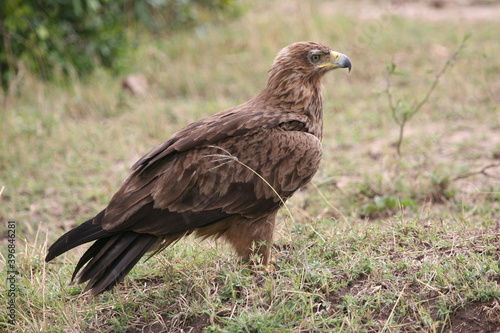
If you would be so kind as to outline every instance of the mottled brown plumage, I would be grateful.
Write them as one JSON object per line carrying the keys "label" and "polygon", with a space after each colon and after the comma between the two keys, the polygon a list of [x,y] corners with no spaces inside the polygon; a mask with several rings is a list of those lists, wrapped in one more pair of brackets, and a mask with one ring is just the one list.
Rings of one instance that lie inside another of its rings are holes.
{"label": "mottled brown plumage", "polygon": [[78,283],[89,281],[86,288],[94,294],[110,289],[123,278],[146,252],[161,250],[184,236],[193,233],[201,237],[223,238],[232,244],[238,254],[246,260],[254,253],[261,255],[262,264],[267,264],[276,214],[283,202],[313,177],[319,166],[322,153],[322,100],[320,79],[328,71],[335,68],[351,67],[349,59],[320,43],[300,42],[288,46],[279,52],[270,70],[266,88],[254,98],[243,104],[218,113],[189,125],[147,154],[133,165],[131,173],[103,211],[78,227],[65,234],[50,247],[47,261],[83,243],[96,241],[81,258],[76,267],[72,278],[81,270],[77,278]]}

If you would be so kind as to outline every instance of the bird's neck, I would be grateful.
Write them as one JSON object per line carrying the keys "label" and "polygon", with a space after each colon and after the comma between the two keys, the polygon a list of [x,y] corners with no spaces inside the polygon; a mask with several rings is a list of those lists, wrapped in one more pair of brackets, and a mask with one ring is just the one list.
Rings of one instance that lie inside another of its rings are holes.
{"label": "bird's neck", "polygon": [[310,120],[310,132],[316,136],[321,140],[322,139],[323,125],[323,104],[322,87],[320,83],[315,89],[314,94],[314,98],[311,98],[308,108],[306,108],[305,113]]}
{"label": "bird's neck", "polygon": [[277,104],[274,107],[283,109],[285,111],[292,111],[306,115],[309,120],[306,126],[306,130],[310,133],[316,136],[321,140],[322,136],[323,120],[323,110],[322,87],[320,81],[320,77],[303,78],[292,73],[288,73],[288,75],[278,76],[269,76],[268,83],[266,88],[260,95],[266,96],[267,101],[272,101]]}

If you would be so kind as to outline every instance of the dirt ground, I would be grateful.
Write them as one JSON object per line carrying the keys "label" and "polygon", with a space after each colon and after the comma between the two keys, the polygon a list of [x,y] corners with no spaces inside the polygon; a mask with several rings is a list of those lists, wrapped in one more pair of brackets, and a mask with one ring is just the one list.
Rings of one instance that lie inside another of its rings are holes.
{"label": "dirt ground", "polygon": [[465,309],[457,310],[455,313],[451,315],[452,332],[457,333],[496,333],[500,332],[500,305],[498,300],[493,300],[488,302],[482,302],[474,303]]}

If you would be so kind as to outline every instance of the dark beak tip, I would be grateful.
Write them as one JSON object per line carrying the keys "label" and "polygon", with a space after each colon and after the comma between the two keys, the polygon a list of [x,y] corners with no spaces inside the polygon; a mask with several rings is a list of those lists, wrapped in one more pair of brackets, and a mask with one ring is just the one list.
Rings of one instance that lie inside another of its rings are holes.
{"label": "dark beak tip", "polygon": [[352,66],[350,60],[348,59],[346,59],[346,63],[344,64],[347,69],[348,67],[348,71],[350,74]]}

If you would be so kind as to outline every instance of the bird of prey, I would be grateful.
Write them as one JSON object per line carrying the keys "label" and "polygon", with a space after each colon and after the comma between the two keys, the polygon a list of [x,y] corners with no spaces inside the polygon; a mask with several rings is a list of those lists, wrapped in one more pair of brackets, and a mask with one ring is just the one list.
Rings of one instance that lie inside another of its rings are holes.
{"label": "bird of prey", "polygon": [[352,68],[348,57],[323,44],[315,42],[297,42],[282,49],[275,58],[269,73],[266,87],[260,94],[244,103],[204,118],[185,127],[148,153],[134,164],[128,177],[111,199],[107,207],[94,217],[63,235],[49,248],[46,262],[83,243],[95,241],[82,256],[75,268],[72,279],[77,278],[77,283],[89,282],[83,292],[90,291],[94,295],[111,289],[122,280],[146,252],[162,250],[186,235],[192,234],[204,238],[222,238],[231,244],[239,256],[248,261],[255,254],[262,264],[267,264],[277,211],[293,193],[310,181],[318,169],[322,154],[322,120],[323,104],[320,79],[329,71],[338,68]]}

